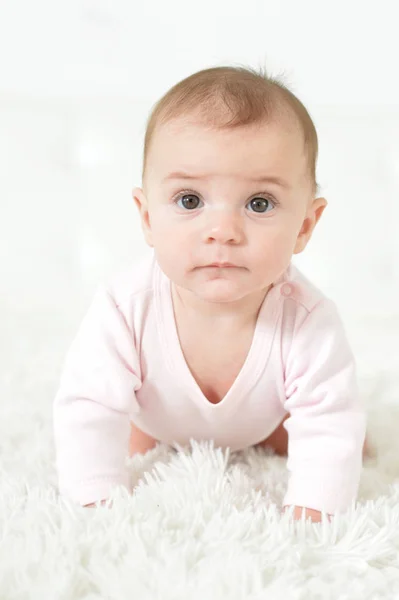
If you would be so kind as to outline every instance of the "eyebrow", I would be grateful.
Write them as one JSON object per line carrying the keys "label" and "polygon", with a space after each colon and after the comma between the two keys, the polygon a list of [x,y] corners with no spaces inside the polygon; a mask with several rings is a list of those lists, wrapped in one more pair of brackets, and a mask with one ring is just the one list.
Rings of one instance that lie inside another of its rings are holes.
{"label": "eyebrow", "polygon": [[[205,175],[191,175],[185,172],[179,171],[170,173],[164,177],[162,181],[164,182],[177,179],[194,180],[206,179],[208,177]],[[276,176],[261,176],[257,178],[251,178],[250,180],[256,183],[273,183],[289,190],[290,186],[284,179]]]}

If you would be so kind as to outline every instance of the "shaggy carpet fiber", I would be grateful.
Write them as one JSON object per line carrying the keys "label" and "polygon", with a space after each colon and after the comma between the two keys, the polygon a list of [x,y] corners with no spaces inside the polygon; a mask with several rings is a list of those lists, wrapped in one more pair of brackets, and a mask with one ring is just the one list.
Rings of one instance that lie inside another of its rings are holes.
{"label": "shaggy carpet fiber", "polygon": [[55,391],[64,346],[50,354],[47,343],[45,352],[34,352],[33,347],[18,348],[25,358],[12,368],[9,355],[3,354],[3,367],[9,365],[1,379],[0,426],[0,600],[116,600],[264,599],[399,599],[399,380],[397,360],[384,360],[380,365],[364,363],[361,386],[369,414],[369,434],[375,454],[365,462],[358,503],[347,512],[321,524],[293,521],[288,514],[281,516],[279,508],[287,483],[286,460],[267,451],[251,449],[235,453],[215,448],[209,443],[194,443],[177,451],[161,445],[144,456],[138,456],[128,461],[135,484],[134,494],[130,496],[119,489],[114,492],[112,506],[84,509],[58,497],[57,491],[51,418],[51,403]]}

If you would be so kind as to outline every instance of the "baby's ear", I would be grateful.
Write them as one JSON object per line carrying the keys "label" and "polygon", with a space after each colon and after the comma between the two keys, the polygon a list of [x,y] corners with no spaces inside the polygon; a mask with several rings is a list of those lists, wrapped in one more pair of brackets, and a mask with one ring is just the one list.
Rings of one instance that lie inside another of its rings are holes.
{"label": "baby's ear", "polygon": [[132,197],[140,213],[142,229],[147,243],[150,247],[153,247],[152,236],[151,228],[146,196],[141,188],[135,187],[132,191]]}
{"label": "baby's ear", "polygon": [[300,231],[298,235],[294,250],[294,254],[298,254],[304,250],[307,244],[310,239],[314,229],[322,214],[327,205],[327,200],[322,197],[314,199],[308,208],[307,212]]}
{"label": "baby's ear", "polygon": [[146,206],[146,201],[143,190],[139,187],[135,187],[132,191],[132,197],[136,205],[140,212],[141,213],[143,208]]}
{"label": "baby's ear", "polygon": [[328,203],[326,199],[323,197],[319,197],[321,198],[317,198],[313,201],[312,208],[315,214],[315,225],[316,225],[325,209]]}

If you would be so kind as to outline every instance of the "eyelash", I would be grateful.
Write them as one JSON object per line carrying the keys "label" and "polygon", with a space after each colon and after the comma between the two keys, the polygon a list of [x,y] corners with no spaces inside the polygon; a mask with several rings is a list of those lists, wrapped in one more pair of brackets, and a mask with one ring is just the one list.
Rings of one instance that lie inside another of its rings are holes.
{"label": "eyelash", "polygon": [[[260,197],[267,200],[272,203],[272,204],[275,208],[279,203],[276,199],[269,194],[265,192],[260,192],[253,195],[253,196],[249,202],[253,199]],[[182,190],[175,195],[173,196],[172,201],[176,204],[179,199],[188,194],[192,194],[197,196],[201,196],[196,192],[193,190]],[[260,214],[267,214],[265,213],[257,213]],[[189,212],[191,211],[186,211]]]}

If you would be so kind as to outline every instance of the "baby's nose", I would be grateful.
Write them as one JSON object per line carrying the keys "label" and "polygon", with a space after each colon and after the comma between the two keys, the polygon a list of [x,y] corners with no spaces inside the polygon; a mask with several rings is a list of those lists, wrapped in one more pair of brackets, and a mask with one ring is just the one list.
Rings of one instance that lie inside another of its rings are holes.
{"label": "baby's nose", "polygon": [[240,241],[242,234],[242,218],[234,210],[229,209],[225,210],[219,210],[214,212],[208,219],[205,231],[207,237],[221,242],[232,241]]}

